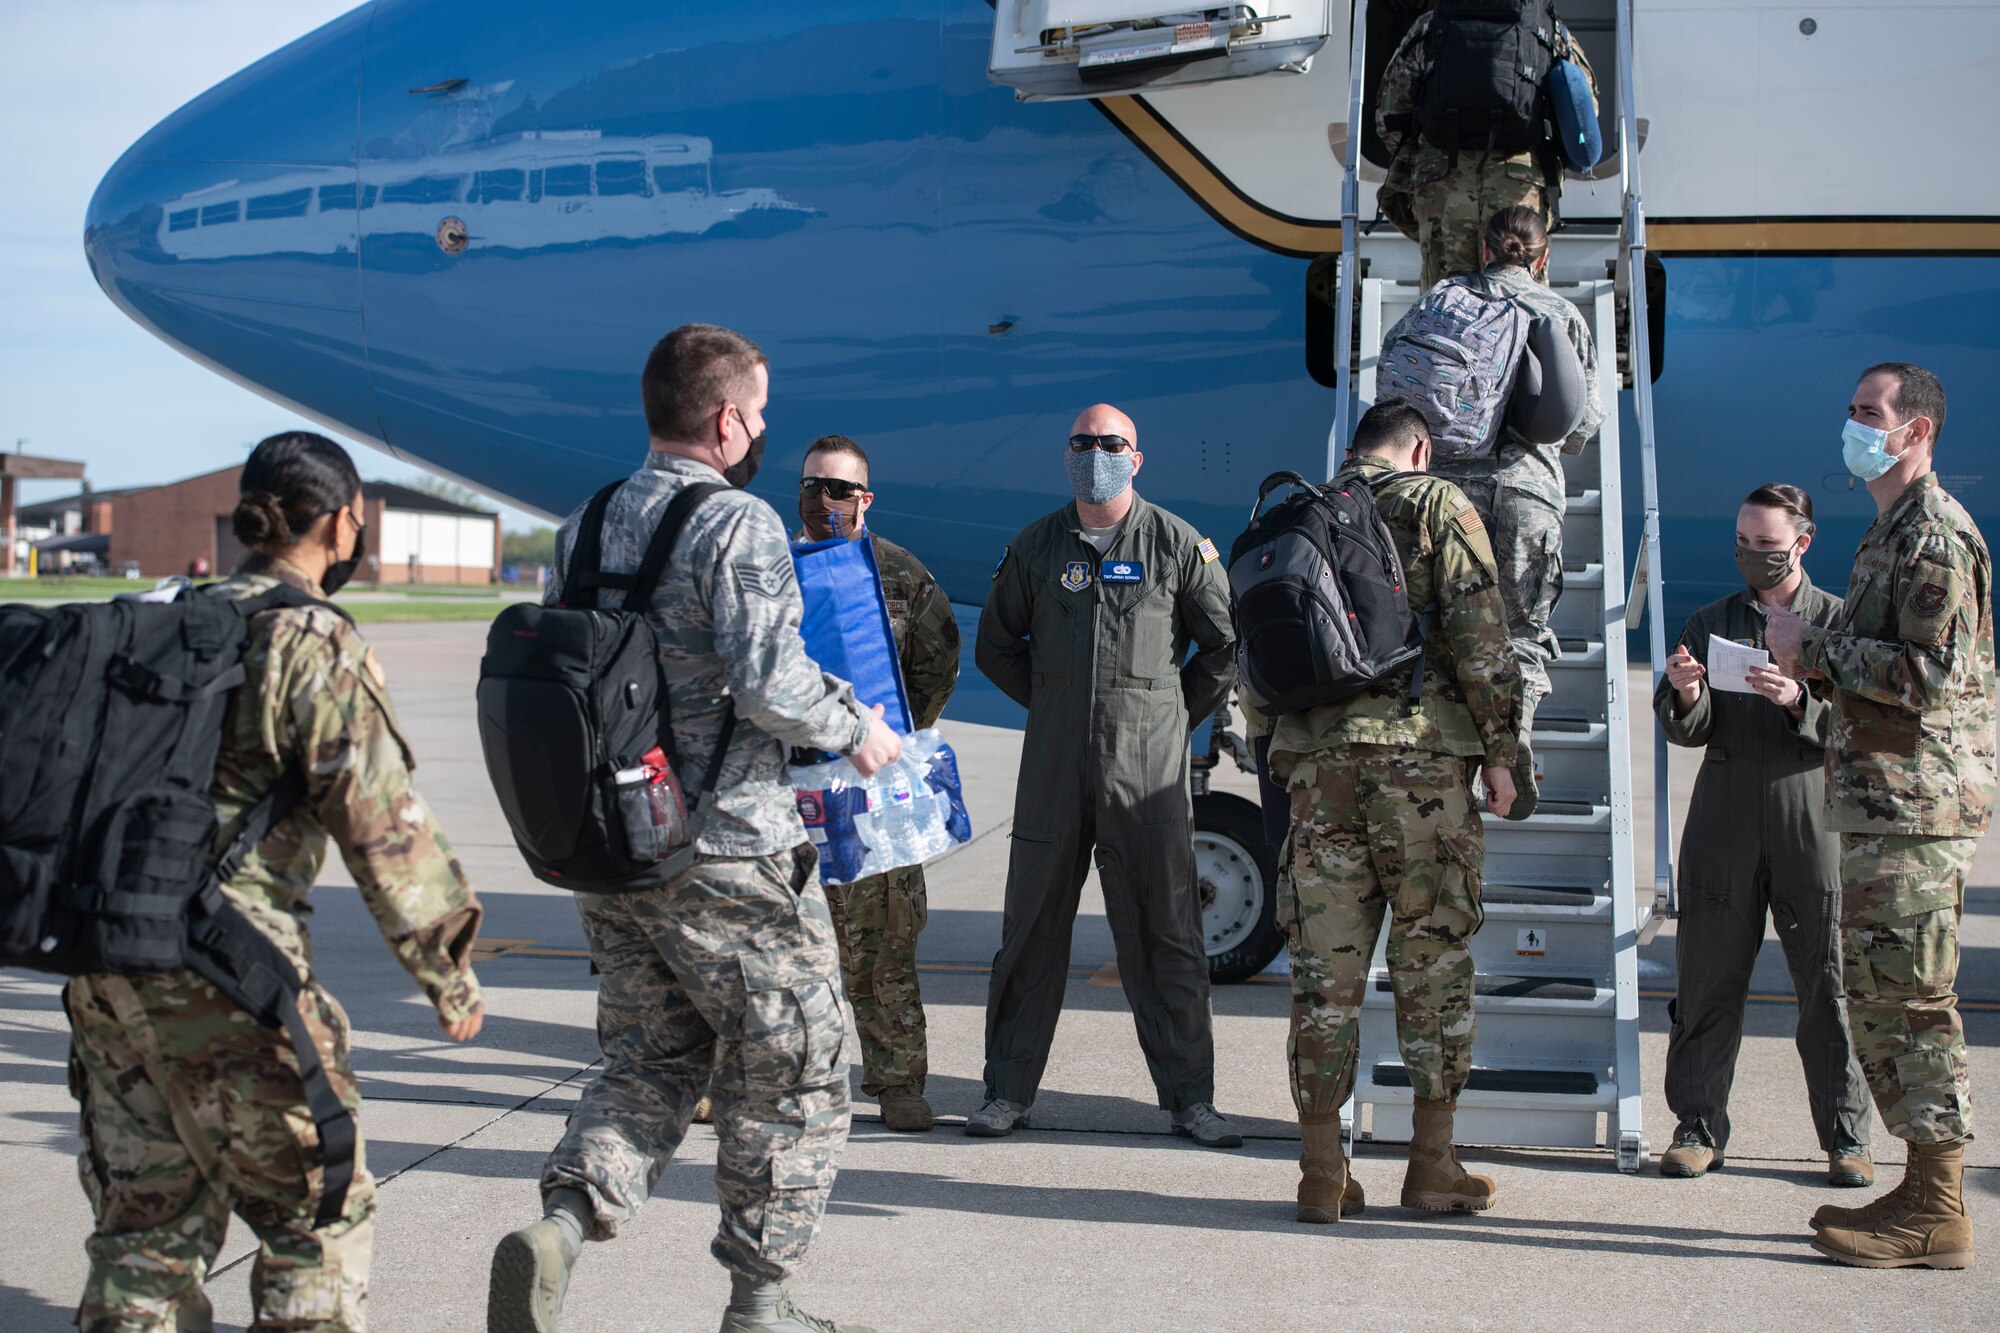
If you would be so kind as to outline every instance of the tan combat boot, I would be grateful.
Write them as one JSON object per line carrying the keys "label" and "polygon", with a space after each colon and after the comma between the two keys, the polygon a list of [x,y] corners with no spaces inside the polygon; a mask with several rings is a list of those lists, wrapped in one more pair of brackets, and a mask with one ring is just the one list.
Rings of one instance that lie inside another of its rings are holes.
{"label": "tan combat boot", "polygon": [[1452,1137],[1455,1103],[1416,1098],[1413,1109],[1413,1133],[1409,1151],[1409,1161],[1401,1196],[1402,1207],[1433,1211],[1483,1211],[1491,1208],[1497,1197],[1497,1187],[1492,1179],[1467,1173],[1456,1158]]}
{"label": "tan combat boot", "polygon": [[692,1123],[703,1124],[711,1124],[713,1119],[713,1102],[711,1097],[705,1094],[698,1101],[692,1114]]}
{"label": "tan combat boot", "polygon": [[1914,1154],[1911,1154],[1901,1181],[1886,1193],[1859,1207],[1823,1205],[1815,1211],[1810,1221],[1811,1226],[1816,1232],[1831,1227],[1849,1229],[1869,1230],[1881,1219],[1901,1211],[1918,1183]]}
{"label": "tan combat boot", "polygon": [[1825,1227],[1812,1243],[1815,1250],[1844,1264],[1869,1268],[1929,1267],[1944,1270],[1970,1267],[1974,1258],[1972,1223],[1965,1206],[1962,1185],[1964,1140],[1933,1144],[1911,1144],[1901,1208],[1879,1217],[1867,1228]]}
{"label": "tan combat boot", "polygon": [[1297,1220],[1310,1223],[1336,1223],[1344,1216],[1357,1216],[1364,1210],[1365,1196],[1361,1185],[1352,1175],[1342,1146],[1340,1121],[1337,1113],[1330,1117],[1301,1121],[1302,1147],[1300,1162],[1302,1175],[1297,1194]]}
{"label": "tan combat boot", "polygon": [[886,1128],[893,1131],[908,1133],[930,1132],[934,1125],[934,1116],[932,1107],[917,1088],[909,1086],[884,1089],[879,1100]]}

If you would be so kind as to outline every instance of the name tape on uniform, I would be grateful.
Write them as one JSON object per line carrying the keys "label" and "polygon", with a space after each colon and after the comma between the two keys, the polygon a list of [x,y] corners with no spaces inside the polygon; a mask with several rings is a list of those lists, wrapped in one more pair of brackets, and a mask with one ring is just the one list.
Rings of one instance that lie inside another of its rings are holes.
{"label": "name tape on uniform", "polygon": [[1144,566],[1142,562],[1105,560],[1101,566],[1099,576],[1105,584],[1135,584],[1143,581],[1144,573]]}

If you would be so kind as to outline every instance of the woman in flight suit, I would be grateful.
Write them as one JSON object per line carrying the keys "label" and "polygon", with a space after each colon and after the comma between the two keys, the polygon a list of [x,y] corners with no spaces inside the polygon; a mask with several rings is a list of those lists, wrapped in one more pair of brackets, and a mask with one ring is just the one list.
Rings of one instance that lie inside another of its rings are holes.
{"label": "woman in flight suit", "polygon": [[1765,607],[1786,607],[1813,625],[1833,623],[1842,600],[1814,587],[1800,563],[1814,532],[1810,497],[1794,486],[1773,483],[1754,490],[1739,509],[1735,561],[1748,586],[1693,613],[1655,693],[1653,706],[1670,743],[1705,750],[1681,842],[1676,998],[1672,1003],[1665,1091],[1679,1126],[1659,1169],[1667,1177],[1697,1177],[1722,1166],[1730,1129],[1727,1102],[1741,1041],[1748,990],[1768,911],[1777,930],[1798,999],[1797,1045],[1820,1147],[1829,1157],[1829,1184],[1862,1187],[1874,1179],[1867,1151],[1869,1098],[1849,1044],[1840,982],[1838,840],[1826,828],[1823,756],[1828,706],[1773,666],[1749,669],[1750,692],[1716,691],[1706,679],[1711,636],[1764,648]]}

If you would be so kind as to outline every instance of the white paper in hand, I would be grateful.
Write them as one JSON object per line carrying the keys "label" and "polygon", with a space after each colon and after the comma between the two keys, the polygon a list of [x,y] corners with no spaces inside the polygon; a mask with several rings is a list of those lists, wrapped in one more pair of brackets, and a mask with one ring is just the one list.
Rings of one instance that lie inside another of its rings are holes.
{"label": "white paper in hand", "polygon": [[1755,693],[1747,678],[1747,670],[1751,667],[1769,667],[1771,658],[1766,650],[1748,646],[1711,634],[1708,647],[1707,680],[1711,687],[1719,691]]}

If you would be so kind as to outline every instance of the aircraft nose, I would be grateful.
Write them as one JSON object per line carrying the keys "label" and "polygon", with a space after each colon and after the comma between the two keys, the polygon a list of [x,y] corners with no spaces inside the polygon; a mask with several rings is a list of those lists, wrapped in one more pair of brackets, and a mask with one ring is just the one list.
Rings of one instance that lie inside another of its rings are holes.
{"label": "aircraft nose", "polygon": [[84,241],[92,272],[107,295],[135,321],[200,362],[308,416],[370,438],[381,436],[369,383],[359,297],[356,114],[370,5],[365,5],[242,71],[175,112],[128,149],[103,178],[88,209]]}

